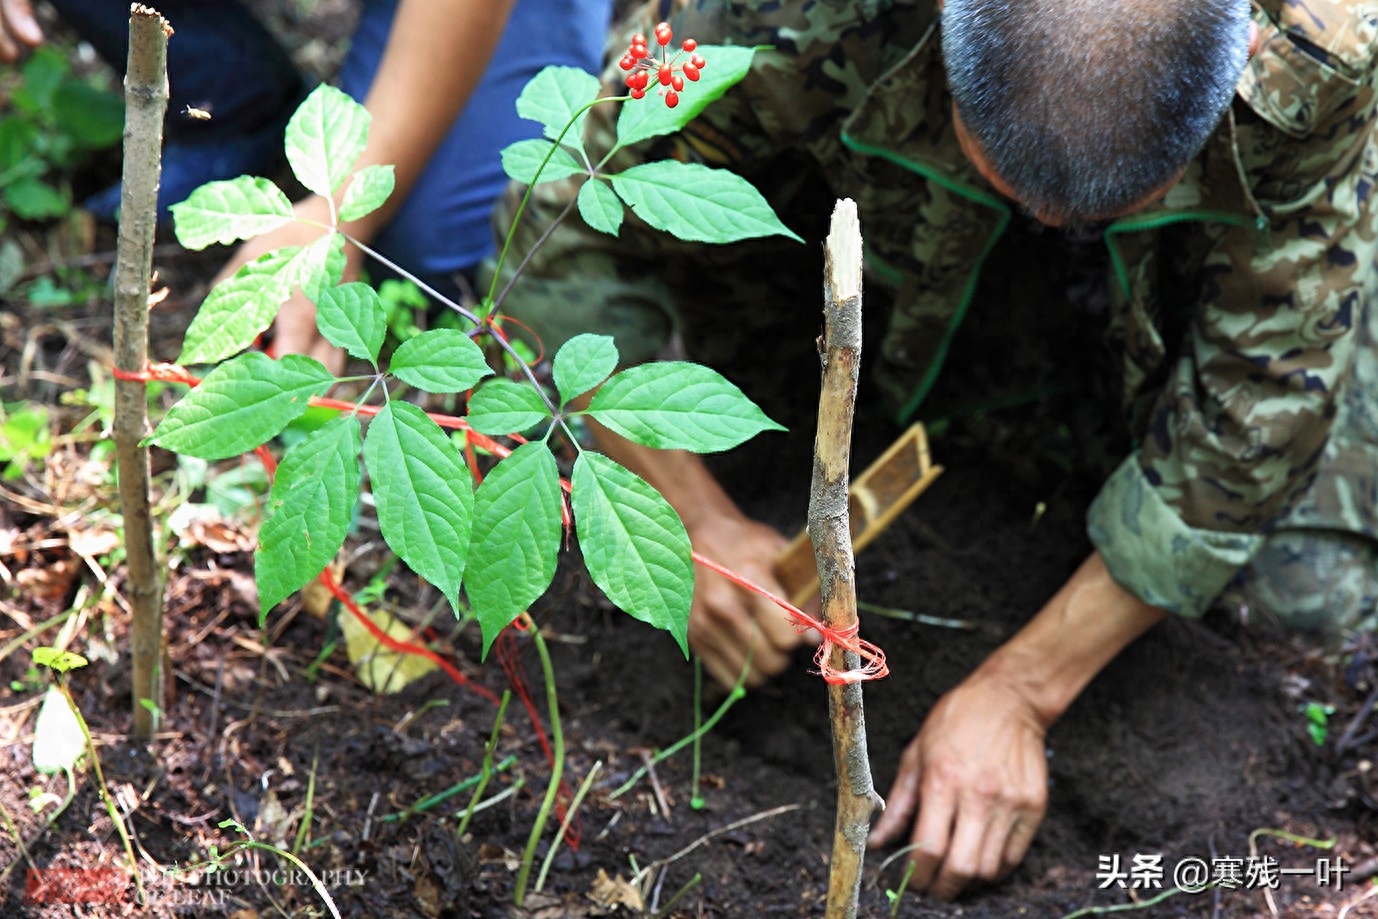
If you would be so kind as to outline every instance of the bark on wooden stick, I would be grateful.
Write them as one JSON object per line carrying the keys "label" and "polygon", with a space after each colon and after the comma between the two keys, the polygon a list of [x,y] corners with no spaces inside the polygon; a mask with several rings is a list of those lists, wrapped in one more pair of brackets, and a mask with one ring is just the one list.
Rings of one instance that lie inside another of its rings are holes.
{"label": "bark on wooden stick", "polygon": [[[136,3],[131,8],[129,52],[125,85],[126,106],[121,203],[114,288],[114,344],[116,368],[127,373],[142,373],[147,363],[148,316],[164,115],[169,95],[166,66],[169,25],[157,11]],[[132,697],[135,739],[152,740],[162,706],[162,590],[154,551],[149,496],[149,452],[138,445],[147,432],[146,397],[144,382],[116,379],[113,425],[128,572],[127,593],[131,608]],[[151,700],[153,711],[146,707],[143,700]]]}
{"label": "bark on wooden stick", "polygon": [[[820,344],[822,387],[807,527],[819,569],[824,623],[831,629],[845,633],[858,628],[854,568],[848,511],[849,461],[862,341],[862,242],[856,206],[850,199],[841,199],[836,206],[825,248],[824,281],[825,334]],[[827,919],[852,919],[856,917],[865,843],[872,815],[885,806],[874,788],[867,751],[861,683],[828,684],[828,697],[838,789],[836,822],[826,910]],[[831,663],[835,671],[853,671],[861,665],[857,655],[834,646]]]}

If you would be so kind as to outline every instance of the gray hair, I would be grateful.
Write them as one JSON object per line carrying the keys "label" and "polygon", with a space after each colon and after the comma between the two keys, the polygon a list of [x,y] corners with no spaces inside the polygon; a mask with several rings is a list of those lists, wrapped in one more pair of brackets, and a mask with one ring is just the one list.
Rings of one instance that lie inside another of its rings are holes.
{"label": "gray hair", "polygon": [[1030,210],[1068,220],[1095,219],[1123,210],[1169,183],[1202,148],[1227,108],[1248,58],[1249,0],[946,0],[942,13],[942,47],[953,99],[968,134],[976,141],[995,172]]}

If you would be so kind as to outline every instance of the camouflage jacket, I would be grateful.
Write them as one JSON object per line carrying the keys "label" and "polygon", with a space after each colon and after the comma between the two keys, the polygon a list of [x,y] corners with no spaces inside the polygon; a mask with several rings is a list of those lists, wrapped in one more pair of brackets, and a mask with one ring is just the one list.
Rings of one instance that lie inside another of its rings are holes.
{"label": "camouflage jacket", "polygon": [[[1200,615],[1276,525],[1339,526],[1378,536],[1378,424],[1366,409],[1367,429],[1331,436],[1337,418],[1364,412],[1362,400],[1344,398],[1361,329],[1378,280],[1378,222],[1370,198],[1378,163],[1374,124],[1378,5],[1366,0],[1255,0],[1253,14],[1263,41],[1240,82],[1232,109],[1179,183],[1157,207],[1116,221],[1103,233],[1111,267],[1109,336],[1123,356],[1123,389],[1140,433],[1138,446],[1106,483],[1087,515],[1089,532],[1116,580],[1143,599],[1179,614]],[[913,414],[934,382],[991,250],[1011,220],[1012,208],[972,169],[954,138],[934,0],[703,0],[677,3],[675,32],[706,43],[767,44],[747,78],[693,122],[680,140],[681,154],[757,176],[768,174],[785,152],[816,167],[834,193],[859,204],[869,264],[897,285],[896,303],[880,346],[880,377],[902,420]],[[1162,282],[1169,273],[1175,279],[1169,298]],[[638,29],[665,11],[652,8]]]}

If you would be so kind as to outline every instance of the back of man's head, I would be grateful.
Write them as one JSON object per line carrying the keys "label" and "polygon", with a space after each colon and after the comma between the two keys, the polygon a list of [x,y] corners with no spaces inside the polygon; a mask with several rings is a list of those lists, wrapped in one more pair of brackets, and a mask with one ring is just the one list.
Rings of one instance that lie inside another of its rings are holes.
{"label": "back of man's head", "polygon": [[1249,0],[945,0],[942,16],[943,51],[954,100],[968,136],[975,140],[993,170],[1029,210],[1067,222],[1114,215],[1167,185],[1201,149],[1229,105],[1249,52]]}

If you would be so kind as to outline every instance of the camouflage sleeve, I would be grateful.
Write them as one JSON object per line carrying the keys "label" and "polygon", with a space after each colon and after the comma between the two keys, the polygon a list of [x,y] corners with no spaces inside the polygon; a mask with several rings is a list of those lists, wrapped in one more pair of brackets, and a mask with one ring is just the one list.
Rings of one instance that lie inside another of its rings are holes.
{"label": "camouflage sleeve", "polygon": [[[1275,27],[1242,83],[1237,143],[1243,173],[1270,226],[1257,240],[1239,228],[1221,234],[1204,262],[1201,292],[1180,350],[1139,447],[1110,478],[1088,512],[1089,534],[1116,580],[1143,600],[1181,615],[1199,616],[1261,545],[1265,533],[1311,486],[1335,416],[1337,391],[1350,373],[1358,325],[1376,292],[1378,221],[1370,196],[1378,168],[1378,145],[1375,141],[1373,51],[1368,47],[1346,70],[1317,56],[1314,44],[1304,55]],[[1270,42],[1289,42],[1282,54],[1268,55]]]}

